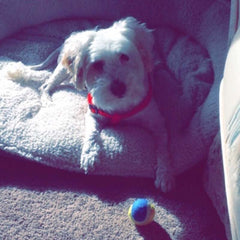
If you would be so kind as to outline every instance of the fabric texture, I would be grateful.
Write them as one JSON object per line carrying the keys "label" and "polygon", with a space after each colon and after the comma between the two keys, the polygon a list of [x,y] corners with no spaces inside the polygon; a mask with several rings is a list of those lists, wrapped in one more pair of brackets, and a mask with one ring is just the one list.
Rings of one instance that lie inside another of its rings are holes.
{"label": "fabric texture", "polygon": [[[1,149],[8,151],[54,166],[71,170],[81,171],[80,160],[82,143],[84,136],[84,114],[88,106],[86,94],[75,90],[72,85],[66,84],[55,91],[52,97],[52,101],[42,102],[39,88],[49,77],[52,71],[31,71],[21,63],[15,63],[14,59],[27,64],[34,64],[28,62],[30,58],[43,55],[40,49],[57,48],[61,42],[68,34],[63,30],[74,31],[82,25],[82,29],[93,28],[101,23],[97,21],[92,23],[88,21],[72,21],[68,20],[50,23],[21,32],[20,39],[18,34],[13,38],[9,38],[2,43],[1,54],[13,59],[13,61],[2,61],[2,68],[1,81],[2,85],[1,118],[2,128]],[[159,62],[154,71],[154,94],[160,110],[166,119],[166,127],[170,138],[169,149],[165,149],[170,152],[174,161],[173,165],[177,175],[200,161],[198,152],[204,145],[200,136],[202,134],[197,123],[192,122],[193,117],[198,115],[198,109],[205,100],[213,83],[213,73],[212,64],[207,52],[203,47],[188,36],[167,28],[156,28],[155,33],[157,58]],[[155,148],[153,138],[145,129],[129,125],[118,124],[106,128],[100,133],[104,147],[101,152],[102,158],[93,173],[97,174],[133,176],[154,177],[154,171],[156,163]],[[59,43],[55,45],[51,39],[59,36]],[[190,144],[199,145],[198,147],[187,146],[186,142],[191,140]],[[196,158],[192,157],[191,151],[195,151]],[[39,35],[45,38],[40,42]],[[106,26],[111,24],[107,22],[102,24]],[[182,143],[186,147],[181,148]],[[36,53],[33,49],[38,49]]]}

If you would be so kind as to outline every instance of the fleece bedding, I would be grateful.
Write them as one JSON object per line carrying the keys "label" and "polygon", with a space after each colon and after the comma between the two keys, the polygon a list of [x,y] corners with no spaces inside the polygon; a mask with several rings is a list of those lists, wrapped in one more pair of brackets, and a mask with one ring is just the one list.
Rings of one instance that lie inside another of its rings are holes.
{"label": "fleece bedding", "polygon": [[[60,46],[64,39],[70,32],[98,27],[107,27],[111,22],[79,20],[64,20],[50,23],[28,29],[4,41],[1,45],[0,55],[10,58],[1,60],[1,124],[1,149],[56,167],[79,171],[83,170],[80,164],[81,149],[84,136],[84,116],[87,108],[86,93],[77,91],[69,84],[65,84],[53,92],[52,101],[45,101],[41,99],[40,87],[50,76],[52,69],[44,71],[28,71],[21,63],[31,65],[42,61],[52,51]],[[192,119],[199,114],[199,109],[206,98],[213,83],[213,71],[210,58],[206,50],[198,43],[187,36],[169,28],[155,28],[155,35],[157,63],[154,72],[154,92],[157,103],[166,120],[166,126],[170,141],[168,150],[173,159],[174,171],[177,175],[200,161],[198,152],[202,149],[201,134],[196,122]],[[119,124],[105,128],[100,134],[103,142],[102,157],[92,173],[108,175],[154,177],[154,171],[156,163],[155,147],[153,138],[145,129],[136,126]],[[192,157],[193,151],[197,158]]]}
{"label": "fleece bedding", "polygon": [[[179,13],[179,7],[173,0],[161,5],[154,1],[149,7],[154,14],[150,17],[148,13],[144,10],[149,3],[135,1],[129,5],[124,2],[118,6],[115,1],[105,2],[101,6],[93,0],[94,11],[86,2],[69,1],[65,4],[72,6],[64,11],[65,6],[63,2],[57,6],[52,1],[48,2],[49,9],[44,9],[44,3],[30,6],[37,11],[34,15],[31,10],[28,16],[21,16],[20,20],[11,25],[7,17],[5,5],[2,1],[4,23],[0,24],[1,33],[0,52],[0,150],[51,166],[72,171],[83,172],[79,162],[84,134],[84,115],[87,109],[86,93],[77,91],[72,85],[66,83],[56,89],[52,97],[53,101],[44,106],[41,101],[41,93],[39,89],[54,69],[54,65],[44,71],[32,72],[39,79],[31,82],[31,73],[27,81],[20,77],[17,82],[10,80],[7,72],[11,69],[20,69],[22,63],[26,65],[32,65],[40,63],[54,50],[61,45],[66,37],[72,32],[92,28],[96,26],[103,27],[109,26],[113,21],[125,16],[132,15],[149,25],[154,31],[156,56],[158,60],[154,72],[155,85],[154,90],[154,96],[166,120],[166,127],[169,134],[169,145],[168,150],[173,159],[173,166],[175,175],[182,173],[196,164],[214,156],[215,151],[209,152],[211,147],[215,150],[214,138],[218,138],[218,92],[224,64],[227,47],[229,5],[227,1],[184,1],[182,7],[183,11]],[[95,175],[130,176],[154,178],[156,161],[154,141],[149,132],[137,126],[120,125],[110,126],[100,132],[103,146],[100,162],[90,174]],[[228,230],[224,200],[217,211]],[[8,13],[10,17],[17,10],[18,4],[14,4]],[[27,12],[30,7],[23,1],[22,9]],[[209,194],[218,209],[219,201],[215,203],[215,194]],[[120,10],[114,14],[108,9],[115,9]],[[207,180],[207,185],[211,188],[211,184]],[[167,13],[170,8],[173,14]],[[106,15],[102,14],[105,8]]]}

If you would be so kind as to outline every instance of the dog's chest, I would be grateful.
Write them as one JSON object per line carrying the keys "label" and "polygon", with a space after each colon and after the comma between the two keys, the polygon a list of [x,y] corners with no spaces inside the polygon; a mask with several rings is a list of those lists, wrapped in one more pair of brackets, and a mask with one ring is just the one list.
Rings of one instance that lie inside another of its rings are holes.
{"label": "dog's chest", "polygon": [[160,113],[158,108],[157,105],[153,99],[149,104],[148,106],[138,113],[133,116],[124,120],[126,124],[131,124],[140,126],[146,128],[154,128],[154,126],[158,126],[158,123],[161,122],[161,117],[162,119],[161,113]]}
{"label": "dog's chest", "polygon": [[158,108],[157,105],[153,99],[144,109],[137,113],[132,116],[128,117],[122,119],[117,117],[115,118],[106,118],[106,117],[94,114],[95,119],[100,122],[104,125],[112,126],[125,125],[129,125],[138,126],[152,130],[161,125],[162,119],[161,113],[160,113]]}

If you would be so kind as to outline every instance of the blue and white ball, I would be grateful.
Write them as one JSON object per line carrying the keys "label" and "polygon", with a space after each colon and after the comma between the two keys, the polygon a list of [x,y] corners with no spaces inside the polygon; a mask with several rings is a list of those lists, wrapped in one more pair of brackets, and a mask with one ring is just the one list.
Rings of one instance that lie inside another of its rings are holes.
{"label": "blue and white ball", "polygon": [[150,204],[148,200],[146,199],[138,199],[134,201],[134,202],[130,207],[128,213],[128,215],[132,222],[136,225],[141,226],[146,225],[152,222],[154,218],[155,214],[155,208],[153,204]]}

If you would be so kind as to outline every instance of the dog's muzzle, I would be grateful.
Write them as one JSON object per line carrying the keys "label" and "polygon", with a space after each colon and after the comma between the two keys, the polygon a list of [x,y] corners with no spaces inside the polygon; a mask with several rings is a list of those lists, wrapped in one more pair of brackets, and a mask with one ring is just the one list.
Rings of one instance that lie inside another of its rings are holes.
{"label": "dog's muzzle", "polygon": [[125,95],[127,88],[125,84],[125,83],[122,82],[118,80],[114,80],[110,86],[110,89],[113,95],[119,98],[121,98]]}
{"label": "dog's muzzle", "polygon": [[[133,116],[141,111],[146,107],[147,107],[150,102],[152,98],[152,87],[150,75],[149,76],[149,89],[147,94],[143,100],[137,105],[128,111],[127,112],[117,113],[111,113],[111,114],[101,109],[98,109],[93,103],[93,98],[91,94],[92,93],[88,93],[87,98],[89,106],[90,111],[94,114],[99,115],[109,120],[110,123],[115,124],[116,124],[125,119]],[[124,86],[120,84],[119,90],[113,89],[120,92],[118,94],[122,95],[123,94],[126,92],[126,87],[124,84]],[[114,87],[115,87],[118,85],[116,84]]]}

